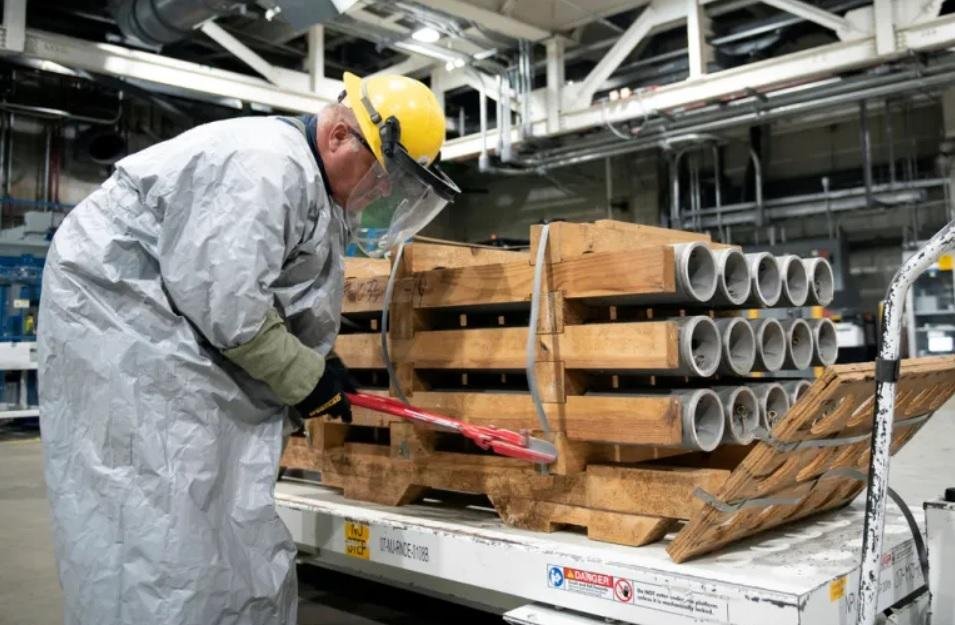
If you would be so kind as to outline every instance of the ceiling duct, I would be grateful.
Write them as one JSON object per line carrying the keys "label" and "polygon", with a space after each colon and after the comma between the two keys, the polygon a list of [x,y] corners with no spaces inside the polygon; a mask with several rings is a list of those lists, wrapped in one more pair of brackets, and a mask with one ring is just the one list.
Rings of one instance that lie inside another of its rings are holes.
{"label": "ceiling duct", "polygon": [[356,4],[357,0],[272,0],[272,4],[278,9],[278,17],[287,22],[296,29],[304,29],[315,24],[327,22],[346,12],[350,8]]}
{"label": "ceiling duct", "polygon": [[192,31],[203,22],[238,11],[251,4],[252,0],[239,1],[233,0],[116,0],[110,4],[110,10],[120,29],[125,36],[136,39],[147,45],[160,46],[178,41],[191,35]]}

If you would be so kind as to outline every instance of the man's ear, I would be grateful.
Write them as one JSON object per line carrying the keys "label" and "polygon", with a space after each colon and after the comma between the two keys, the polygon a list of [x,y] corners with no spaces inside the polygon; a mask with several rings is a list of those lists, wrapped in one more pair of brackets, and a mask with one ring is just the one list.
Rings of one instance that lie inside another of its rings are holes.
{"label": "man's ear", "polygon": [[341,120],[333,124],[329,131],[328,138],[328,145],[331,152],[335,152],[349,140],[350,136],[347,124]]}

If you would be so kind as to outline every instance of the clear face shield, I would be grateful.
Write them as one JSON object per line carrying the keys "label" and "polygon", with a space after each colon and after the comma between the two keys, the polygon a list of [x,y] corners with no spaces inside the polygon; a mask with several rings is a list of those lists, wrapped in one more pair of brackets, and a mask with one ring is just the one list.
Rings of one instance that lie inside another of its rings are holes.
{"label": "clear face shield", "polygon": [[[383,257],[391,248],[415,235],[434,219],[440,211],[460,193],[459,188],[435,165],[430,166],[415,161],[400,144],[400,127],[397,119],[392,117],[378,123],[382,141],[382,153],[386,164],[375,162],[349,195],[345,208],[355,242],[366,255],[373,257]],[[371,105],[363,98],[366,107]],[[372,112],[372,120],[378,116]]]}

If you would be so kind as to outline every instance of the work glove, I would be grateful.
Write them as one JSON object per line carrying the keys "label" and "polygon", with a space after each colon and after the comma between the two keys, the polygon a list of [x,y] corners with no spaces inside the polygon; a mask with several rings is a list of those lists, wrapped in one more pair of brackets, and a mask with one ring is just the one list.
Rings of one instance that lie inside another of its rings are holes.
{"label": "work glove", "polygon": [[346,392],[353,393],[357,391],[356,386],[343,362],[337,357],[331,357],[326,360],[324,373],[312,391],[299,403],[295,407],[303,419],[325,416],[340,419],[346,423],[351,423],[352,417],[350,403],[345,395]]}

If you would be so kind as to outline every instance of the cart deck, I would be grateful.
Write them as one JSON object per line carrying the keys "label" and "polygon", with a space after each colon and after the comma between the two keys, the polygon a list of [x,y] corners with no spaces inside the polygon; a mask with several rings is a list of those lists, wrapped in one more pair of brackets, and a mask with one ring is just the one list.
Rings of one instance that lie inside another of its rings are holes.
{"label": "cart deck", "polygon": [[[302,550],[305,561],[474,606],[503,611],[534,603],[576,612],[583,621],[611,619],[634,624],[677,625],[703,622],[762,625],[854,623],[864,510],[862,502],[773,530],[687,563],[675,564],[664,551],[669,539],[639,548],[598,543],[572,531],[543,534],[506,527],[491,510],[426,500],[423,504],[392,508],[345,500],[340,493],[327,487],[285,479],[275,487],[278,512]],[[890,508],[887,519],[879,609],[887,608],[924,585],[909,529],[900,514]]]}

